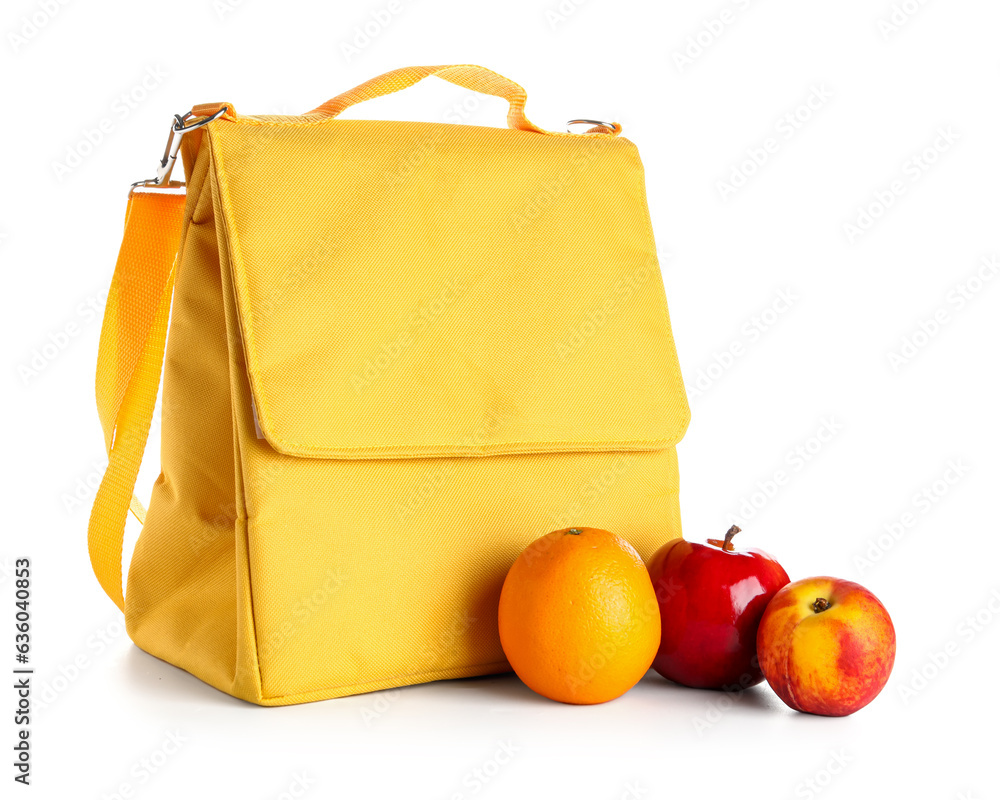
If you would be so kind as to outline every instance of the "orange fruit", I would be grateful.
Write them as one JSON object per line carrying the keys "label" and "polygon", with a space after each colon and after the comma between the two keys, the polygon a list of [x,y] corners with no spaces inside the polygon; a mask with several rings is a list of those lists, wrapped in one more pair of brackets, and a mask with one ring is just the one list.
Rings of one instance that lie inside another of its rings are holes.
{"label": "orange fruit", "polygon": [[520,555],[507,574],[500,597],[498,622],[501,644],[511,667],[530,689],[550,699],[573,704],[595,704],[615,699],[635,685],[651,666],[660,642],[659,610],[651,580],[641,557],[626,540],[610,532],[594,528],[570,528],[549,533],[530,544]]}

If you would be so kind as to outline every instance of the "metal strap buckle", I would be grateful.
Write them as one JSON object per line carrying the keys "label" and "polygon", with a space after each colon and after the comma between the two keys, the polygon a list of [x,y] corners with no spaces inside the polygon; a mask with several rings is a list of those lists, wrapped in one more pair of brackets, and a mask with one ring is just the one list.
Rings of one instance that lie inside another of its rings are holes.
{"label": "metal strap buckle", "polygon": [[193,115],[190,111],[183,115],[175,115],[170,130],[163,156],[158,165],[155,178],[137,181],[131,185],[132,190],[140,187],[149,188],[173,188],[182,186],[183,184],[169,180],[176,161],[183,135],[190,131],[201,127],[217,119],[229,110],[227,105],[211,115],[200,119],[187,125],[186,121]]}

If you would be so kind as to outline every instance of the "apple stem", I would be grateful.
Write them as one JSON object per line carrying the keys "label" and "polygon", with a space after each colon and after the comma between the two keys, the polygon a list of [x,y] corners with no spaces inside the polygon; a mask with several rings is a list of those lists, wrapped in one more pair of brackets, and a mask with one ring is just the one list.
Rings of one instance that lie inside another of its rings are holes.
{"label": "apple stem", "polygon": [[820,613],[830,608],[831,604],[826,598],[818,597],[811,606],[812,610],[816,613]]}
{"label": "apple stem", "polygon": [[724,539],[723,548],[724,551],[730,551],[734,549],[733,545],[731,543],[736,534],[740,533],[741,529],[737,525],[732,525],[725,535]]}

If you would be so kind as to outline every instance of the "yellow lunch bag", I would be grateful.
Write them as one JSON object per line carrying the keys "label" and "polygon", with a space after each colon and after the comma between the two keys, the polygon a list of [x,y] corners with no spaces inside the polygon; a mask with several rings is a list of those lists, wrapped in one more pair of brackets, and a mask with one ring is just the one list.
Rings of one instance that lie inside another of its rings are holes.
{"label": "yellow lunch bag", "polygon": [[[644,557],[681,532],[675,447],[690,420],[653,240],[640,158],[617,124],[592,122],[581,134],[544,131],[525,118],[523,88],[480,66],[402,68],[376,78],[300,116],[244,116],[227,103],[202,105],[175,119],[157,177],[133,186],[101,335],[95,390],[110,462],[89,518],[89,549],[95,575],[125,616],[129,636],[140,648],[235,696],[262,705],[286,705],[436,680],[508,671],[496,628],[499,592],[508,569],[525,545],[556,527],[593,525],[624,535]],[[405,88],[430,75],[509,101],[508,128],[338,118],[355,103]],[[133,492],[163,373],[160,473],[146,511]],[[123,594],[121,570],[123,532],[130,507],[143,524]],[[169,179],[178,151],[183,157],[186,185]]]}

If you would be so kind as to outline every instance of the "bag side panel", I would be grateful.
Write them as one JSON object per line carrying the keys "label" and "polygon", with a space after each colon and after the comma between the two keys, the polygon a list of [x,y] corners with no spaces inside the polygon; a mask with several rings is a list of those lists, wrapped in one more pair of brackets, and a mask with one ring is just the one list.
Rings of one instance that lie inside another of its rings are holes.
{"label": "bag side panel", "polygon": [[180,256],[164,368],[162,405],[161,473],[155,484],[145,522],[130,563],[126,600],[126,625],[131,638],[141,649],[188,671],[224,692],[233,693],[237,656],[237,563],[234,546],[237,510],[226,331],[209,178],[209,149],[201,148],[188,179],[189,203]]}

